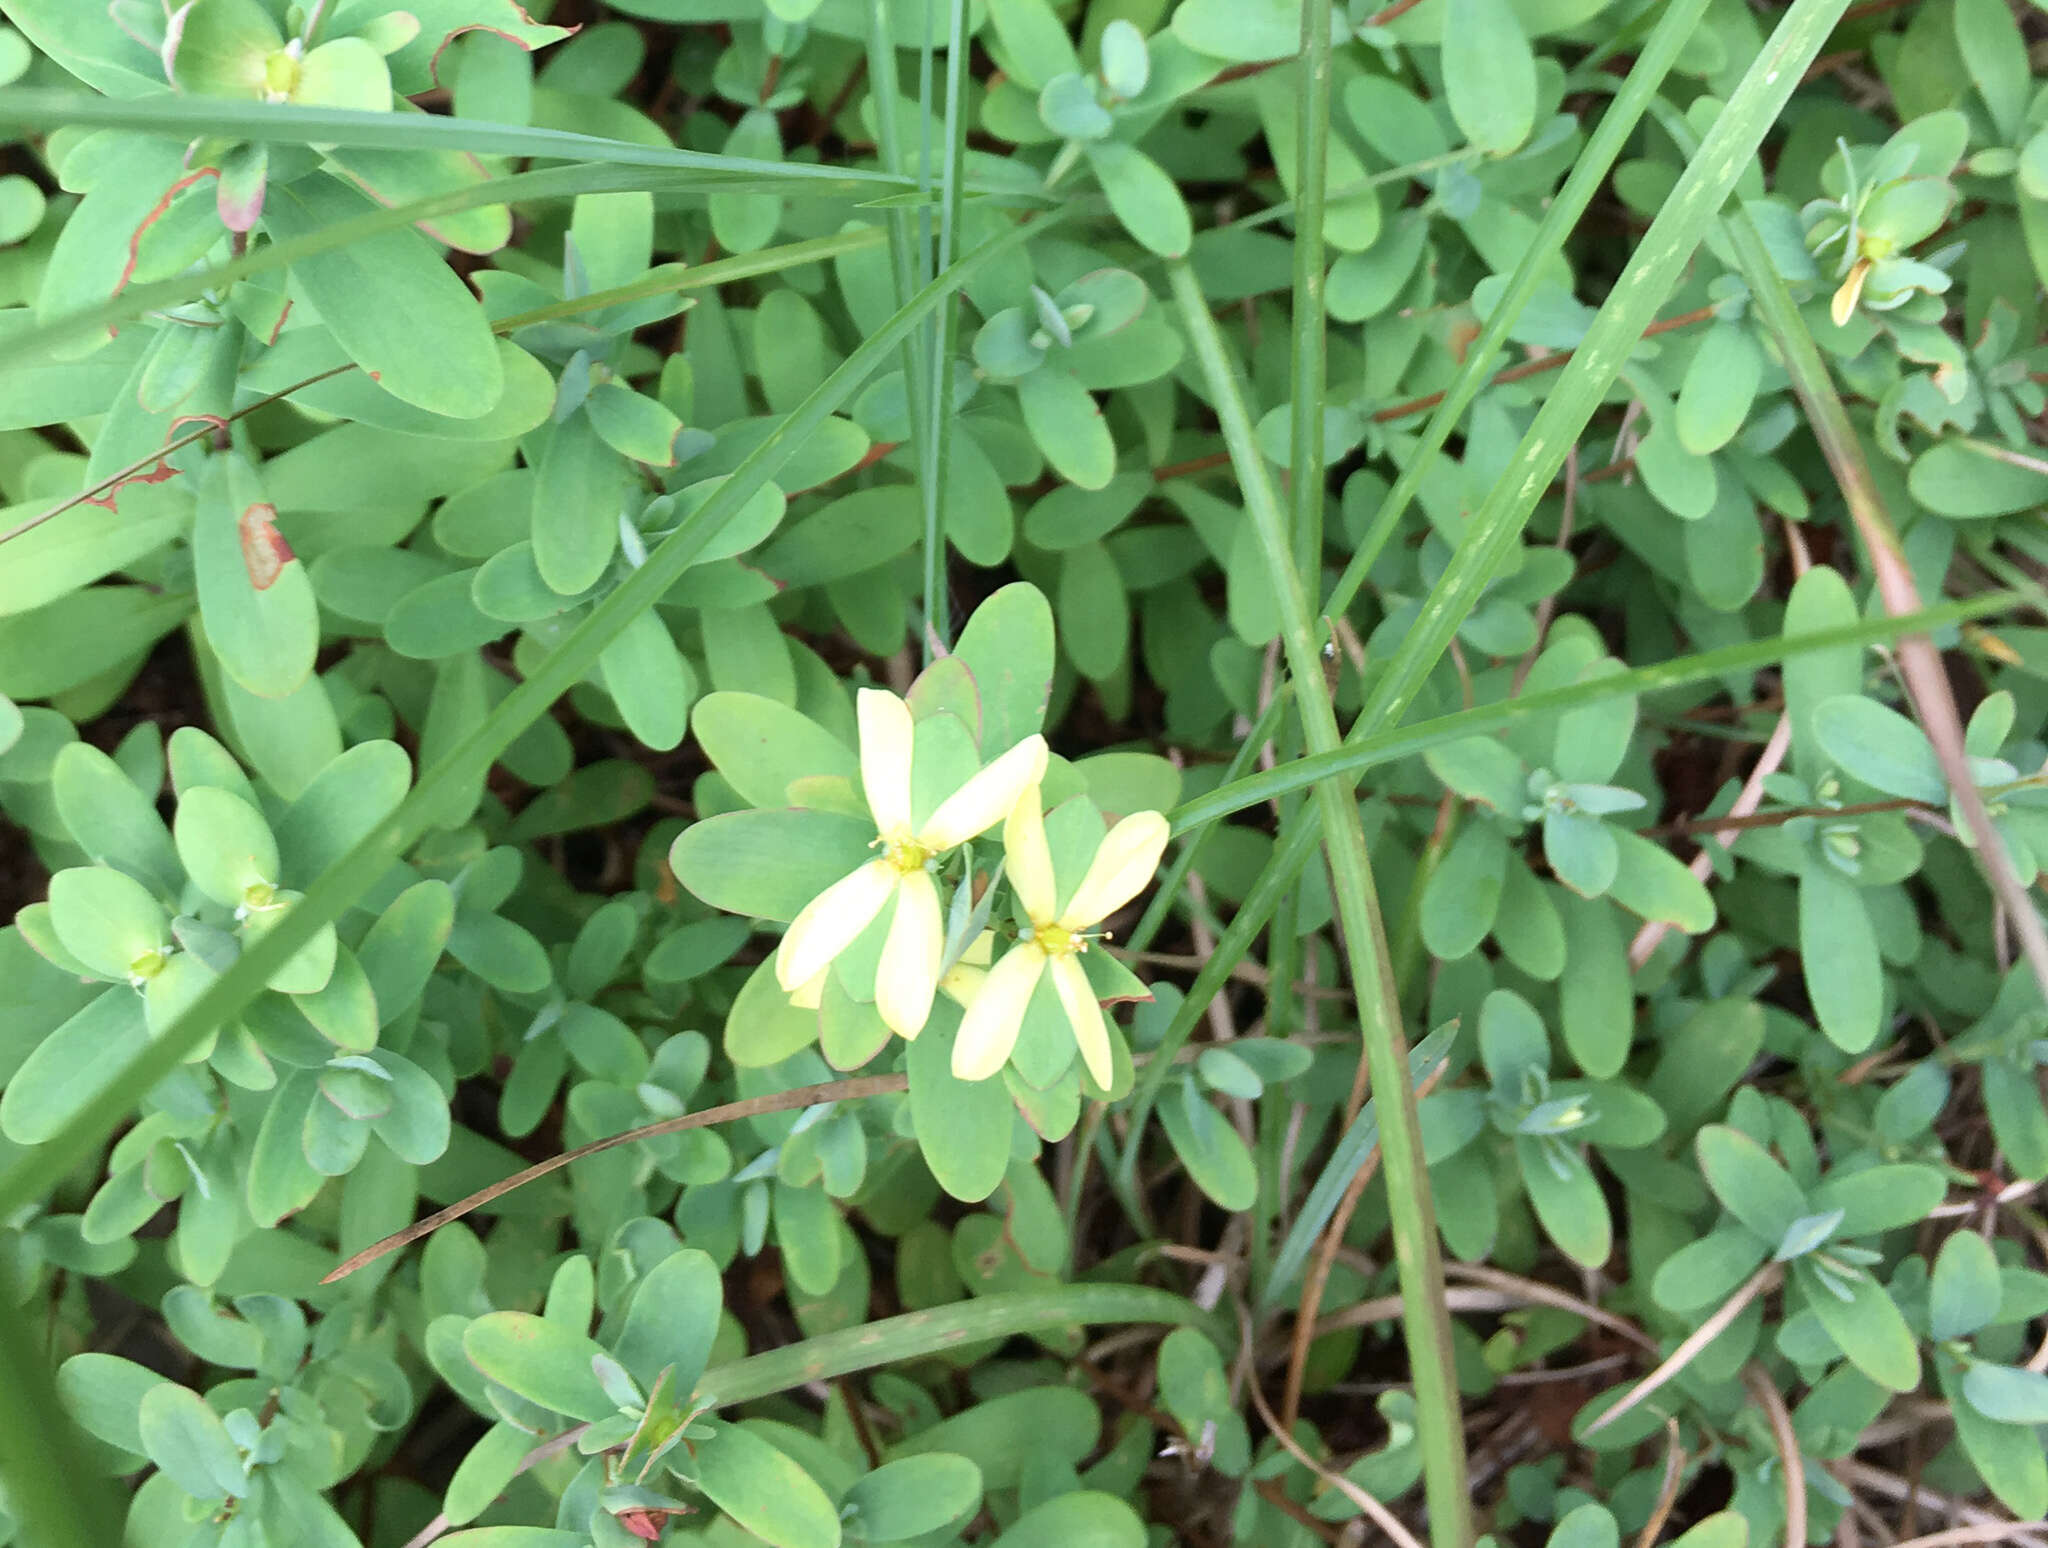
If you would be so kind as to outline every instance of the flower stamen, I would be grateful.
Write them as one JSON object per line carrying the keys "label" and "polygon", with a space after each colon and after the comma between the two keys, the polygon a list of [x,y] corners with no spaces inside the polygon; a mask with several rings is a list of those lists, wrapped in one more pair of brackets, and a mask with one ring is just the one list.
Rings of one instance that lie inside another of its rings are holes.
{"label": "flower stamen", "polygon": [[882,842],[884,860],[901,874],[908,875],[926,869],[934,857],[932,851],[920,844],[912,836]]}

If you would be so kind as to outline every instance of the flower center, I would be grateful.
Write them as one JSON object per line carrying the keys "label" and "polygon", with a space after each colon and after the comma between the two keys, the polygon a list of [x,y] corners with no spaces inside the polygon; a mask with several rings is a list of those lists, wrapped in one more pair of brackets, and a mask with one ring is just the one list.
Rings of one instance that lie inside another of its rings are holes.
{"label": "flower center", "polygon": [[264,82],[265,100],[271,102],[289,102],[299,85],[301,74],[301,49],[297,39],[270,53],[264,59]]}
{"label": "flower center", "polygon": [[1056,924],[1034,926],[1032,939],[1049,956],[1075,955],[1086,950],[1089,937],[1079,931],[1071,931]]}
{"label": "flower center", "polygon": [[886,861],[904,876],[924,869],[932,857],[931,852],[916,842],[914,838],[905,837],[884,842],[883,856]]}

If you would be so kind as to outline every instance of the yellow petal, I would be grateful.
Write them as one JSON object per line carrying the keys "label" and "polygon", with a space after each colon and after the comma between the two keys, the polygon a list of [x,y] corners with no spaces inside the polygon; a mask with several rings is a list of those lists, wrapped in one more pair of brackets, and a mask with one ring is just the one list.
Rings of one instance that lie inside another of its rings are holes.
{"label": "yellow petal", "polygon": [[1102,1011],[1078,956],[1067,954],[1052,961],[1053,982],[1074,1035],[1077,1046],[1091,1075],[1099,1087],[1108,1089],[1113,1075],[1112,1057]]}
{"label": "yellow petal", "polygon": [[939,989],[964,1009],[972,1004],[989,975],[988,968],[962,960],[945,973],[938,984]]}
{"label": "yellow petal", "polygon": [[792,1005],[800,1009],[815,1010],[821,1008],[823,995],[829,973],[829,968],[821,970],[812,978],[789,992]]}
{"label": "yellow petal", "polygon": [[1057,894],[1051,857],[1045,834],[1041,797],[1037,786],[1030,786],[1023,792],[1006,820],[1004,834],[1006,875],[1030,919],[1037,923],[1051,922],[1057,909]]}
{"label": "yellow petal", "polygon": [[937,852],[953,848],[1008,817],[1025,789],[1041,781],[1047,762],[1047,749],[1043,737],[1035,734],[1024,739],[975,774],[938,807],[917,836],[924,847]]}
{"label": "yellow petal", "polygon": [[880,833],[889,840],[909,835],[911,823],[911,775],[913,723],[907,703],[887,690],[862,688],[857,695],[861,777],[868,807]]}
{"label": "yellow petal", "polygon": [[993,962],[995,937],[993,930],[984,930],[970,943],[962,954],[961,962],[986,968]]}
{"label": "yellow petal", "polygon": [[1869,258],[1858,258],[1843,283],[1832,297],[1830,307],[1831,319],[1838,328],[1845,326],[1853,314],[1872,267]]}
{"label": "yellow petal", "polygon": [[899,873],[885,861],[868,862],[815,897],[789,926],[779,947],[776,960],[777,983],[787,992],[796,990],[818,975],[874,920],[894,890]]}
{"label": "yellow petal", "polygon": [[1015,947],[994,966],[966,1011],[952,1056],[952,1071],[957,1079],[980,1081],[996,1075],[1007,1062],[1017,1039],[1025,1012],[1047,960],[1045,952],[1028,941]]}
{"label": "yellow petal", "polygon": [[1154,876],[1170,832],[1165,815],[1155,811],[1134,813],[1116,824],[1105,837],[1081,883],[1057,922],[1067,929],[1082,929],[1100,922],[1137,895]]}
{"label": "yellow petal", "polygon": [[929,1016],[944,948],[944,929],[936,889],[930,875],[921,870],[903,875],[897,890],[896,912],[889,927],[877,969],[875,1002],[882,1019],[893,1031],[907,1039],[916,1038]]}

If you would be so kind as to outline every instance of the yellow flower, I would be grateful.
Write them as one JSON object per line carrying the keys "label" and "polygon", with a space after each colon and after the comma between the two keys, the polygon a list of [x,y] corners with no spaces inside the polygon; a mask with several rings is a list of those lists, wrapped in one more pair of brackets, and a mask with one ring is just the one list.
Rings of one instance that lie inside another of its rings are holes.
{"label": "yellow flower", "polygon": [[801,1004],[818,1004],[827,968],[894,900],[896,907],[886,935],[876,975],[876,1006],[884,1022],[901,1037],[914,1038],[925,1024],[940,976],[945,934],[938,894],[931,871],[938,858],[1003,819],[1044,773],[1048,751],[1041,735],[1029,736],[980,769],[920,822],[913,822],[911,773],[914,726],[908,704],[891,692],[863,688],[857,698],[862,783],[882,853],[815,897],[789,926],[776,955],[777,982]]}
{"label": "yellow flower", "polygon": [[1131,900],[1152,878],[1170,833],[1162,813],[1140,811],[1111,827],[1065,906],[1060,906],[1038,789],[1027,789],[1005,823],[1006,874],[1028,919],[1028,932],[988,973],[967,1007],[952,1058],[953,1073],[960,1079],[983,1080],[997,1073],[1009,1059],[1033,993],[1048,971],[1084,1062],[1098,1086],[1108,1087],[1113,1073],[1108,1034],[1099,1002],[1079,958],[1091,939],[1085,932]]}

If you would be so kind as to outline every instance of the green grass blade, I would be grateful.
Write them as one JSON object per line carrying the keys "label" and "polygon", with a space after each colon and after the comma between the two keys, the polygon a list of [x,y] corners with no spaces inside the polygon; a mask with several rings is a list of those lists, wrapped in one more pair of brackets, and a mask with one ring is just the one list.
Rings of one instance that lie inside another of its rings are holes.
{"label": "green grass blade", "polygon": [[1296,187],[1292,258],[1292,325],[1289,488],[1294,568],[1314,597],[1321,592],[1325,483],[1324,432],[1327,356],[1326,344],[1324,219],[1331,101],[1331,21],[1329,0],[1303,0],[1301,7],[1301,56],[1297,70]]}
{"label": "green grass blade", "polygon": [[1661,305],[1841,14],[1848,0],[1794,0],[1736,88],[1654,219],[1506,467],[1473,517],[1447,568],[1422,604],[1421,613],[1376,685],[1357,722],[1367,733],[1392,723],[1406,710],[1485,588],[1515,550],[1528,517]]}
{"label": "green grass blade", "polygon": [[45,1548],[98,1548],[123,1541],[119,1519],[112,1507],[116,1493],[97,1478],[83,1439],[58,1398],[49,1362],[30,1333],[42,1320],[23,1307],[12,1307],[0,1321],[0,1389],[14,1418],[0,1424],[0,1479],[5,1481],[10,1511],[19,1524],[20,1536],[12,1540]]}
{"label": "green grass blade", "polygon": [[165,95],[126,100],[39,88],[0,88],[0,124],[42,129],[71,125],[119,129],[183,140],[217,136],[259,142],[410,151],[449,151],[654,168],[764,179],[788,194],[900,191],[915,187],[909,180],[876,170],[767,161],[647,145],[573,132],[433,115],[237,101],[223,98]]}
{"label": "green grass blade", "polygon": [[[867,55],[879,153],[884,169],[914,186],[916,181],[905,176],[906,156],[896,109],[901,97],[897,55],[887,0],[873,0],[869,15]],[[930,338],[923,330],[906,337],[900,351],[909,408],[911,459],[917,471],[927,533],[932,522],[931,507],[936,497],[929,482],[929,441],[932,432]],[[913,210],[893,204],[885,212],[894,282],[899,303],[915,292],[923,262],[914,236]],[[922,651],[928,661],[932,591],[927,553],[925,583],[926,626],[921,632]]]}
{"label": "green grass blade", "polygon": [[[1911,569],[1866,452],[1821,351],[1791,295],[1750,215],[1738,207],[1723,224],[1757,315],[1778,345],[1778,355],[1848,508],[1881,604],[1893,615],[1912,609],[1919,600]],[[2019,942],[2040,993],[2048,998],[2048,935],[2031,894],[2031,876],[2022,882],[2005,841],[1999,836],[1965,752],[1965,729],[1950,681],[1929,639],[1909,629],[1895,651],[1897,670],[1916,717],[1926,731],[1970,841],[1967,846]]]}
{"label": "green grass blade", "polygon": [[[1145,951],[1157,936],[1201,851],[1206,838],[1206,826],[1188,823],[1188,829],[1201,828],[1190,841],[1182,845],[1126,942],[1130,950]],[[1223,789],[1238,783],[1281,722],[1286,701],[1277,691],[1243,739],[1227,767]]]}
{"label": "green grass blade", "polygon": [[686,293],[825,261],[882,243],[885,235],[876,227],[852,227],[836,233],[718,259],[677,272],[656,273],[639,280],[497,319],[491,327],[500,334],[666,293]]}
{"label": "green grass blade", "polygon": [[[922,557],[924,630],[921,645],[926,662],[951,642],[951,606],[947,582],[947,547],[945,520],[955,416],[951,411],[953,362],[958,347],[960,307],[956,297],[934,314],[928,359],[929,376],[925,410],[930,417],[923,450],[926,458],[920,480],[923,521]],[[966,0],[950,0],[943,141],[939,169],[939,202],[933,261],[940,270],[952,262],[963,200],[963,167],[967,121],[967,76],[971,49]]]}
{"label": "green grass blade", "polygon": [[1120,1323],[1156,1323],[1199,1328],[1223,1349],[1236,1348],[1218,1319],[1182,1297],[1150,1287],[1104,1284],[1072,1284],[1050,1291],[1006,1292],[893,1317],[815,1337],[707,1370],[698,1387],[722,1406],[748,1402],[803,1385],[943,1352],[956,1346],[1062,1326]]}
{"label": "green grass blade", "polygon": [[[1306,1197],[1275,1258],[1269,1275],[1260,1291],[1258,1304],[1261,1311],[1276,1310],[1298,1276],[1351,1181],[1379,1142],[1376,1100],[1368,1100],[1339,1140]],[[1459,1029],[1455,1023],[1435,1030],[1417,1042],[1408,1054],[1408,1077],[1411,1088],[1419,1087],[1447,1060]]]}
{"label": "green grass blade", "polygon": [[1168,816],[1175,834],[1195,832],[1222,818],[1311,787],[1318,780],[1341,774],[1355,782],[1369,770],[1466,737],[1494,734],[1526,717],[1548,718],[1619,696],[1640,696],[1764,667],[1808,652],[1847,645],[1881,645],[1909,633],[1933,630],[2005,611],[2024,600],[2017,592],[2000,591],[1939,605],[1901,617],[1880,616],[1837,628],[1789,637],[1772,635],[1615,674],[1595,681],[1493,703],[1347,741],[1334,752],[1310,755],[1225,783],[1176,807]]}
{"label": "green grass blade", "polygon": [[[1432,1540],[1439,1548],[1465,1548],[1473,1538],[1463,1431],[1437,1234],[1413,1093],[1407,1082],[1407,1053],[1378,900],[1351,781],[1338,776],[1315,785],[1314,798],[1373,1088],[1387,1103],[1379,1115],[1389,1214],[1403,1302],[1403,1326],[1415,1399]],[[1281,639],[1305,743],[1312,753],[1335,751],[1341,741],[1309,619],[1307,595],[1294,565],[1288,534],[1232,363],[1192,270],[1179,262],[1168,267],[1172,290],[1225,438],[1282,618]]]}
{"label": "green grass blade", "polygon": [[[1247,894],[1188,993],[1188,997],[1162,1037],[1160,1056],[1169,1059],[1185,1042],[1210,999],[1220,990],[1237,964],[1249,950],[1282,897],[1286,896],[1315,849],[1315,827],[1306,821],[1284,826],[1266,867]],[[1781,83],[1788,92],[1829,30],[1828,16],[1841,10],[1841,0],[1799,0],[1787,14],[1767,48],[1752,65],[1736,95],[1753,102],[1759,84]],[[1628,100],[1636,110],[1627,120],[1630,130],[1650,98],[1673,49],[1689,34],[1689,27],[1679,29],[1675,40],[1666,29],[1681,13],[1674,10],[1666,15],[1579,164],[1551,209],[1532,252],[1546,240],[1561,240],[1562,231],[1553,231],[1550,225],[1584,168],[1601,163],[1595,148],[1603,148],[1610,161],[1620,144],[1608,142],[1607,131]],[[1380,731],[1412,698],[1412,687],[1393,699],[1377,693],[1355,723],[1347,740],[1356,743]],[[1397,482],[1373,530],[1383,538],[1397,517],[1404,488],[1411,496],[1421,477],[1412,464]],[[1166,1071],[1155,1064],[1141,1077],[1134,1093],[1134,1117],[1142,1119],[1149,1111]],[[1355,591],[1369,565],[1359,563],[1366,551],[1362,545],[1332,598],[1332,612]],[[1431,422],[1427,444],[1440,445],[1458,416],[1452,411],[1458,400],[1448,396]],[[1475,387],[1487,371],[1486,350],[1475,344],[1467,368],[1453,392]],[[1742,150],[1734,165],[1752,154],[1768,124],[1752,123],[1745,127],[1746,148],[1721,143],[1720,155]],[[1603,370],[1618,370],[1620,359],[1600,362]],[[1730,121],[1727,109],[1716,123],[1717,132]],[[1124,1167],[1135,1166],[1135,1153],[1126,1153]],[[1619,286],[1609,300],[1610,307],[1623,297]],[[1721,165],[1722,175],[1733,180],[1729,164]],[[1457,623],[1454,619],[1442,635],[1446,641]],[[1646,80],[1641,92],[1635,91],[1639,76]],[[1548,473],[1535,489],[1537,493],[1548,483]],[[1501,315],[1513,310],[1504,299]],[[1654,310],[1654,305],[1644,309],[1646,319]],[[1504,479],[1501,488],[1515,487]]]}
{"label": "green grass blade", "polygon": [[865,340],[738,466],[712,498],[691,516],[466,737],[425,773],[397,811],[316,881],[280,925],[252,947],[139,1056],[114,1076],[80,1115],[0,1177],[0,1218],[45,1195],[209,1032],[237,1014],[320,925],[333,922],[370,887],[425,829],[448,796],[476,779],[519,734],[589,671],[606,645],[671,587],[711,538],[819,425],[857,390],[891,351],[980,266],[1036,237],[1064,217],[1057,215],[1016,228],[962,259]]}
{"label": "green grass blade", "polygon": [[1655,29],[1546,212],[1528,248],[1509,279],[1496,308],[1466,352],[1464,362],[1331,593],[1325,611],[1334,617],[1344,614],[1407,509],[1446,440],[1492,375],[1497,351],[1536,290],[1543,270],[1560,250],[1595,195],[1605,186],[1608,174],[1703,15],[1708,0],[1668,0]]}
{"label": "green grass blade", "polygon": [[[180,305],[252,275],[273,271],[375,235],[447,214],[494,205],[573,198],[582,194],[625,191],[678,192],[700,185],[694,174],[630,168],[579,165],[511,175],[354,217],[309,236],[282,243],[266,243],[228,263],[129,288],[97,306],[50,320],[8,336],[9,359],[24,360],[151,312]],[[754,273],[826,259],[877,239],[844,233],[707,264],[692,272],[692,283],[717,283],[749,276],[747,269],[722,266],[765,259],[771,265]],[[815,255],[798,256],[799,249],[815,249]],[[719,278],[699,280],[716,268]]]}

